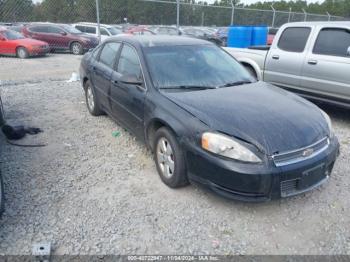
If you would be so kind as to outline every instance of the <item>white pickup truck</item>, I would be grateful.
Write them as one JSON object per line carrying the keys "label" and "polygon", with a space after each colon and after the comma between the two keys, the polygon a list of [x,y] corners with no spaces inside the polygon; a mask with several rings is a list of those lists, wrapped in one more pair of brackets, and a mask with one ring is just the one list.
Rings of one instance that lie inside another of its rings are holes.
{"label": "white pickup truck", "polygon": [[253,47],[244,49],[236,48],[224,48],[247,68],[257,79],[262,80],[292,91],[296,92],[305,97],[332,103],[350,108],[350,22],[343,22],[302,22],[286,24],[280,28],[276,35],[271,47]]}

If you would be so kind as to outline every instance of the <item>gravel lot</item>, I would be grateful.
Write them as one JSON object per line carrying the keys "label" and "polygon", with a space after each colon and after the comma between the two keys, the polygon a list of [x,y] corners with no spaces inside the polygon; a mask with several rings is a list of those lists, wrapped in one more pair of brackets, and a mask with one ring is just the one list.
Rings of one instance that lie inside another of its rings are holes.
{"label": "gravel lot", "polygon": [[[28,136],[20,143],[47,143],[45,148],[22,148],[9,145],[0,140],[1,160],[1,170],[4,176],[6,196],[6,210],[0,222],[0,254],[30,254],[32,245],[39,242],[51,242],[54,254],[276,254],[350,254],[350,164],[350,115],[348,111],[322,106],[332,118],[335,131],[341,143],[341,153],[329,183],[313,192],[283,200],[257,204],[250,204],[226,200],[194,186],[176,190],[169,189],[159,179],[150,152],[119,126],[106,116],[96,118],[89,115],[85,105],[82,90],[78,82],[66,83],[72,72],[77,71],[80,57],[64,54],[53,54],[48,57],[25,60],[10,58],[0,58],[0,79],[5,80],[1,90],[7,118],[10,123],[21,123],[42,128],[45,132],[37,136]],[[121,131],[121,136],[116,138],[111,135],[114,130]]]}

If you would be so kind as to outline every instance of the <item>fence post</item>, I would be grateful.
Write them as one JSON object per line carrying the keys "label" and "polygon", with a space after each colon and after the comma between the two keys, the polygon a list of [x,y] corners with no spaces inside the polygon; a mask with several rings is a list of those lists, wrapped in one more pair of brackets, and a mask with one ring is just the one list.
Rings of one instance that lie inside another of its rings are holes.
{"label": "fence post", "polygon": [[179,29],[180,25],[180,21],[179,23],[180,15],[180,0],[178,0],[176,1],[177,5],[177,18],[176,25],[178,33],[179,35],[180,33],[180,27]]}
{"label": "fence post", "polygon": [[303,10],[302,8],[302,10],[304,14],[304,21],[307,21],[307,13],[304,8]]}
{"label": "fence post", "polygon": [[97,25],[98,35],[99,43],[101,42],[101,38],[100,27],[100,22],[99,7],[99,0],[96,0],[96,11]]}
{"label": "fence post", "polygon": [[332,20],[331,19],[331,16],[329,12],[326,12],[328,17],[328,21]]}
{"label": "fence post", "polygon": [[271,7],[273,11],[272,27],[273,29],[275,25],[275,19],[276,11],[274,7],[273,8],[274,2],[271,6]]}
{"label": "fence post", "polygon": [[289,24],[291,18],[291,14],[292,8],[290,6],[289,10],[288,21]]}
{"label": "fence post", "polygon": [[234,23],[234,17],[235,9],[235,5],[234,1],[236,0],[231,0],[232,11],[231,12],[231,25],[235,24]]}

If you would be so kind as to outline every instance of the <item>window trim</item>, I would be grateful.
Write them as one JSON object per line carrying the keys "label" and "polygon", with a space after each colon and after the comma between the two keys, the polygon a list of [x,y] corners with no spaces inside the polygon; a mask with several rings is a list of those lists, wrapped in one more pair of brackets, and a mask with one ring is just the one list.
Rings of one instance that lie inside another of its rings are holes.
{"label": "window trim", "polygon": [[[278,41],[277,46],[278,49],[283,51],[286,52],[294,53],[298,53],[300,54],[305,52],[307,46],[310,39],[311,34],[312,32],[312,28],[308,26],[290,26],[292,27],[287,27],[280,33]],[[305,43],[305,45],[302,51],[294,51],[286,50],[280,47],[280,42],[282,38],[282,37],[286,30],[288,30],[289,29],[308,29],[309,31],[309,33]]]}
{"label": "window trim", "polygon": [[[347,55],[343,56],[331,54],[315,53],[315,47],[318,40],[320,36],[321,31],[329,29],[337,30],[341,30],[346,31],[350,34],[350,29],[345,27],[324,27],[319,30],[319,31],[316,38],[315,39],[312,50],[312,54],[315,55],[319,55],[335,57],[344,58],[350,58]],[[349,46],[350,48],[350,43]]]}
{"label": "window trim", "polygon": [[135,50],[136,55],[137,55],[141,70],[144,86],[141,85],[140,88],[141,88],[145,91],[149,90],[147,85],[145,76],[139,53],[138,53],[136,48],[132,45],[126,42],[122,42],[122,45],[118,53],[118,54],[115,66],[115,71],[120,74],[122,75],[118,70],[119,62],[122,50],[123,50],[124,45],[126,45],[130,47]]}

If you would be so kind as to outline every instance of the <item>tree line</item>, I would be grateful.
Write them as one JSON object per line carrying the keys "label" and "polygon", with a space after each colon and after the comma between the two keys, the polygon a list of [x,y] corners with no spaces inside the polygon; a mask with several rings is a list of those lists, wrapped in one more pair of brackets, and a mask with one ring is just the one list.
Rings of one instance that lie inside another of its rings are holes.
{"label": "tree line", "polygon": [[[0,0],[0,22],[20,22],[43,21],[66,23],[72,23],[81,21],[92,22],[96,22],[96,11],[95,0],[43,0],[35,4],[30,0]],[[163,3],[139,0],[99,0],[100,6],[100,18],[102,23],[113,24],[124,23],[126,18],[129,23],[144,24],[165,24],[169,25],[176,24],[176,0],[167,0],[175,3]],[[231,0],[217,0],[213,4],[209,4],[205,1],[187,0],[183,0],[180,9],[180,25],[207,25],[226,26],[231,23]],[[287,11],[291,8],[292,12],[300,12],[304,9],[309,13],[316,13],[324,15],[328,12],[332,15],[346,17],[350,17],[350,0],[326,0],[321,3],[312,3],[308,4],[306,1],[298,0],[296,1],[282,1],[274,2],[274,7],[276,10]],[[245,5],[235,0],[236,9],[234,15],[234,24],[269,24],[272,18],[271,5],[273,2],[259,2],[249,5]],[[292,18],[287,14],[277,13],[276,18],[278,24],[286,22],[289,18],[292,21],[302,20],[299,14],[292,13]],[[252,11],[241,8],[271,10],[264,12]],[[310,16],[309,19],[317,20],[319,18]],[[222,8],[212,7],[214,6],[219,6]]]}

